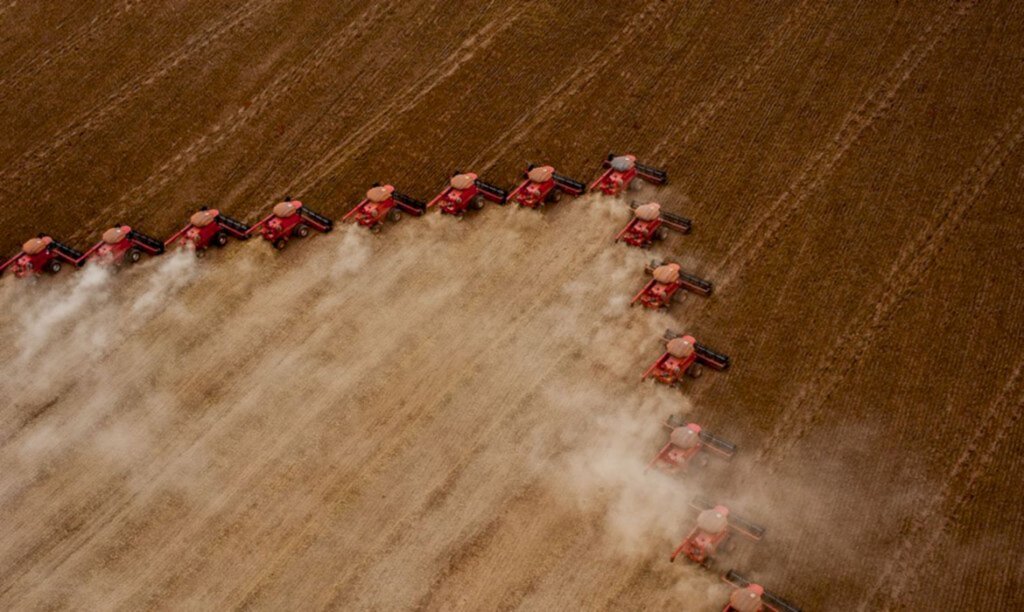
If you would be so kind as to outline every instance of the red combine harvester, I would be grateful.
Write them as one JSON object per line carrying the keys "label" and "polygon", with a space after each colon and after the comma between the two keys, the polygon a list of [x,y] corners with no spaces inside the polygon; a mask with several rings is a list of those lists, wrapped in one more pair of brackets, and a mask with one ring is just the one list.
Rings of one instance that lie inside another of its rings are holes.
{"label": "red combine harvester", "polygon": [[44,234],[38,236],[24,243],[20,252],[0,265],[0,275],[8,269],[12,269],[16,277],[20,278],[45,273],[54,274],[59,273],[65,263],[74,266],[78,266],[84,255],[71,247],[61,243]]}
{"label": "red combine harvester", "polygon": [[713,286],[711,282],[681,271],[679,264],[667,261],[652,260],[645,268],[645,272],[653,277],[634,297],[631,302],[631,306],[639,302],[646,308],[657,309],[667,308],[674,302],[682,301],[686,294],[682,290],[689,291],[705,297],[710,296],[713,290]]}
{"label": "red combine harvester", "polygon": [[696,342],[693,336],[679,334],[667,329],[662,339],[666,342],[666,351],[645,372],[641,379],[653,378],[662,383],[672,386],[680,385],[684,375],[694,378],[701,377],[704,365],[720,371],[728,369],[730,362],[729,357]]}
{"label": "red combine harvester", "polygon": [[649,464],[647,468],[656,467],[667,473],[674,473],[687,470],[690,463],[701,450],[706,450],[726,459],[731,459],[736,451],[736,446],[706,431],[699,425],[695,423],[687,423],[672,414],[663,425],[670,430],[669,440]]}
{"label": "red combine harvester", "polygon": [[636,162],[635,155],[617,155],[610,152],[603,164],[603,174],[590,185],[590,191],[598,190],[607,195],[616,196],[624,191],[638,188],[639,184],[634,182],[638,177],[654,185],[663,185],[667,183],[668,177],[665,171]]}
{"label": "red combine harvester", "polygon": [[133,264],[138,262],[144,254],[155,256],[162,254],[165,249],[164,244],[158,240],[134,230],[130,226],[123,225],[110,228],[103,233],[100,241],[84,254],[81,264],[89,261],[108,264],[118,264],[122,263]]}
{"label": "red combine harvester", "polygon": [[803,612],[799,608],[790,603],[761,586],[746,579],[733,570],[729,570],[722,579],[736,588],[731,594],[728,602],[722,612]]}
{"label": "red combine harvester", "polygon": [[291,237],[304,238],[309,236],[310,227],[322,233],[329,233],[333,228],[333,221],[311,210],[300,202],[286,196],[284,201],[274,206],[271,213],[248,230],[249,235],[258,232],[278,250],[283,249]]}
{"label": "red combine harvester", "polygon": [[448,187],[426,205],[427,208],[438,205],[442,213],[453,215],[461,219],[468,209],[481,210],[488,200],[498,204],[505,204],[508,194],[505,190],[480,180],[475,173],[462,173],[458,171],[450,178]]}
{"label": "red combine harvester", "polygon": [[371,189],[367,191],[365,199],[344,216],[343,220],[353,220],[360,225],[376,232],[381,230],[383,222],[387,219],[393,223],[400,221],[403,211],[414,216],[421,216],[425,212],[427,205],[395,190],[392,185],[383,185],[375,184]]}
{"label": "red combine harvester", "polygon": [[649,248],[655,240],[661,241],[667,238],[669,228],[687,235],[692,229],[692,220],[670,213],[661,210],[661,205],[655,202],[650,202],[642,205],[634,201],[629,205],[634,212],[633,216],[627,226],[616,235],[615,242],[623,241],[632,246],[643,248]]}
{"label": "red combine harvester", "polygon": [[507,201],[516,203],[520,206],[536,209],[547,203],[554,203],[559,202],[563,193],[575,196],[582,195],[586,190],[586,185],[578,181],[557,173],[551,166],[537,166],[530,164],[524,174],[525,180],[516,187],[509,195]]}
{"label": "red combine harvester", "polygon": [[241,240],[248,240],[250,227],[214,209],[203,207],[190,217],[189,224],[169,238],[164,243],[165,247],[178,246],[186,246],[192,248],[200,255],[211,246],[220,248],[225,246],[228,242],[229,237]]}
{"label": "red combine harvester", "polygon": [[755,541],[760,540],[765,532],[764,528],[731,515],[729,509],[722,505],[713,505],[706,500],[698,498],[691,501],[691,506],[699,512],[695,526],[684,540],[671,555],[670,562],[674,562],[678,556],[685,555],[689,560],[706,567],[712,563],[719,549],[725,546],[734,531]]}

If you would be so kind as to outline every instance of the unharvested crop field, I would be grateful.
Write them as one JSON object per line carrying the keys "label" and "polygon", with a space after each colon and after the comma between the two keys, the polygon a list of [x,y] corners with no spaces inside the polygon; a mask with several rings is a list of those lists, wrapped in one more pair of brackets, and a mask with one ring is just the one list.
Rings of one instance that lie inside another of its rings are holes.
{"label": "unharvested crop field", "polygon": [[[667,558],[693,520],[686,503],[695,494],[720,500],[768,529],[761,543],[740,542],[722,559],[808,610],[1016,609],[1024,604],[1024,514],[1020,509],[1024,448],[1024,9],[1014,2],[678,2],[670,0],[483,2],[370,1],[0,0],[0,255],[10,255],[40,230],[83,248],[115,221],[167,237],[204,203],[251,222],[287,193],[338,219],[378,180],[426,200],[456,167],[509,187],[527,161],[551,163],[567,175],[590,180],[607,151],[631,152],[670,173],[671,185],[641,193],[696,221],[692,236],[674,236],[648,253],[611,242],[630,214],[624,200],[586,196],[537,211],[491,206],[461,222],[435,214],[402,221],[377,235],[347,225],[276,252],[257,239],[200,258],[176,252],[115,274],[95,266],[34,282],[0,279],[0,609],[287,608],[381,609],[720,609],[729,591],[714,574]],[[666,437],[660,421],[679,412],[739,446],[737,457],[682,478],[643,470]],[[732,369],[689,382],[683,391],[638,382],[666,327],[686,331],[733,358]],[[627,307],[651,256],[670,256],[716,283],[715,294],[657,314]]]}

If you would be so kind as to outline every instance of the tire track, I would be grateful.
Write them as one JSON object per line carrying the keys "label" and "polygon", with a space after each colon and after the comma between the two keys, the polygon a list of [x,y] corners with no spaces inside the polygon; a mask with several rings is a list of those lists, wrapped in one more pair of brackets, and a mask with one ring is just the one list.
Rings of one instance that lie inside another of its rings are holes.
{"label": "tire track", "polygon": [[489,48],[498,37],[518,22],[524,12],[509,4],[505,9],[467,38],[440,64],[392,95],[386,104],[382,104],[376,113],[293,179],[293,193],[307,193],[316,188],[346,161],[363,150],[384,127],[397,116],[401,116],[413,109],[430,93],[446,82],[479,53]]}
{"label": "tire track", "polygon": [[896,553],[890,556],[878,580],[868,593],[866,601],[860,609],[889,609],[897,602],[906,602],[905,598],[913,588],[913,581],[930,560],[940,542],[957,520],[965,508],[974,502],[979,481],[986,475],[991,464],[1024,414],[1024,389],[1021,384],[1024,371],[1024,361],[1019,361],[1001,391],[989,406],[966,446],[943,479],[942,485],[914,518],[911,530],[900,542]]}
{"label": "tire track", "polygon": [[802,390],[783,412],[772,432],[766,437],[758,456],[759,461],[772,465],[780,462],[820,416],[826,404],[841,382],[857,367],[903,301],[928,270],[950,233],[954,231],[1008,157],[1017,147],[1024,136],[1024,105],[1013,113],[1005,126],[992,137],[978,159],[967,171],[959,183],[938,207],[934,222],[926,226],[900,251],[881,286],[881,293],[867,301],[875,305],[868,315],[848,324],[847,332],[840,336],[809,378],[817,382],[812,393]]}
{"label": "tire track", "polygon": [[759,257],[762,250],[772,243],[793,215],[797,213],[809,196],[823,186],[838,164],[868,128],[891,109],[898,94],[911,75],[940,42],[948,36],[973,4],[944,9],[925,29],[876,88],[852,111],[845,116],[838,130],[821,151],[808,160],[790,186],[751,223],[747,225],[747,231],[736,240],[724,258],[723,269],[715,276],[717,284],[723,289],[732,283],[748,264]]}
{"label": "tire track", "polygon": [[[787,14],[782,23],[771,32],[743,61],[737,70],[718,80],[714,85],[710,94],[703,98],[682,120],[678,125],[678,129],[670,131],[650,152],[650,159],[659,159],[666,146],[677,138],[685,143],[695,134],[706,127],[722,108],[736,99],[744,86],[755,76],[774,60],[776,53],[782,48],[809,23],[819,15],[817,11],[808,11],[809,0],[800,3]],[[672,103],[679,103],[678,97]]]}
{"label": "tire track", "polygon": [[51,139],[29,150],[9,169],[0,174],[0,180],[10,183],[24,182],[32,172],[43,167],[49,167],[69,155],[77,152],[71,144],[88,133],[97,131],[129,101],[170,74],[185,62],[205,51],[220,39],[247,24],[263,10],[279,0],[251,0],[234,10],[224,19],[220,20],[196,33],[149,71],[138,75],[120,87],[97,106],[83,113],[74,119]]}
{"label": "tire track", "polygon": [[529,135],[533,134],[535,129],[565,107],[574,94],[578,93],[593,81],[608,65],[621,58],[626,48],[624,41],[628,40],[638,33],[643,25],[669,8],[668,3],[655,0],[649,2],[632,16],[622,29],[617,32],[610,42],[596,51],[587,59],[570,75],[551,90],[510,126],[504,132],[513,135],[509,138],[498,140],[487,147],[470,162],[467,167],[479,168],[482,173],[492,168],[501,157]]}

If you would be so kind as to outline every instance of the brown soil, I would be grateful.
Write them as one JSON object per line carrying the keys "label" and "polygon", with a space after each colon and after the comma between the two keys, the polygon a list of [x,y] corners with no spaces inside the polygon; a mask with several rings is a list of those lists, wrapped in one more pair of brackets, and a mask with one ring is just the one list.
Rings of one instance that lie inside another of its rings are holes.
{"label": "brown soil", "polygon": [[[94,268],[37,283],[1,282],[0,398],[0,608],[471,608],[719,609],[728,594],[713,573],[667,559],[694,516],[685,504],[695,494],[713,498],[768,529],[761,543],[740,542],[721,559],[808,609],[1012,609],[1024,603],[1024,517],[1019,510],[1024,400],[1024,210],[1024,14],[1015,3],[895,3],[457,2],[146,2],[119,0],[49,3],[3,0],[0,4],[0,184],[5,255],[40,230],[83,248],[115,221],[168,236],[203,202],[252,221],[287,192],[330,217],[340,217],[375,180],[428,199],[456,167],[507,186],[526,161],[547,162],[570,176],[589,180],[609,148],[669,170],[672,185],[643,193],[696,220],[695,231],[646,253],[610,242],[629,214],[624,201],[585,197],[538,212],[490,207],[466,218],[406,219],[378,236],[350,227],[273,252],[259,239],[198,259],[177,253],[115,275]],[[675,479],[643,469],[665,439],[659,421],[678,411],[740,447],[736,458]],[[728,374],[709,372],[680,391],[638,382],[666,327],[689,332],[735,360]],[[690,298],[664,315],[627,308],[648,258],[670,257],[717,284],[711,299]]]}

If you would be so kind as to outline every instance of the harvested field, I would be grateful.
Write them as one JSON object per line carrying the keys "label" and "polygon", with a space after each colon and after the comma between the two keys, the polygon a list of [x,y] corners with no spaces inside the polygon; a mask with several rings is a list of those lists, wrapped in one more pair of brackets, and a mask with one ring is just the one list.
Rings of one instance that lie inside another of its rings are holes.
{"label": "harvested field", "polygon": [[[714,574],[667,558],[689,526],[688,499],[697,494],[722,500],[768,529],[763,542],[738,544],[723,560],[808,610],[879,609],[1011,609],[1024,604],[1024,515],[1018,510],[1024,401],[1024,146],[1024,12],[1012,2],[916,3],[509,2],[97,1],[51,4],[4,0],[0,2],[0,206],[2,255],[41,230],[82,248],[114,221],[167,237],[202,203],[253,221],[286,192],[337,219],[377,180],[427,199],[456,167],[509,187],[526,161],[547,162],[574,178],[591,179],[609,148],[669,170],[671,186],[641,192],[696,220],[694,232],[645,252],[610,242],[630,215],[624,200],[587,196],[535,211],[490,206],[460,222],[437,215],[405,220],[377,235],[347,225],[275,252],[258,239],[202,258],[173,253],[115,274],[93,266],[35,283],[0,279],[0,398],[0,608],[72,608],[615,609],[719,610],[729,591]],[[660,421],[675,411],[738,444],[738,457],[683,478],[643,470],[665,439]],[[638,381],[666,327],[687,331],[734,358],[732,370],[689,381],[682,392]],[[671,256],[717,285],[711,299],[691,297],[665,314],[627,308],[652,256]]]}

